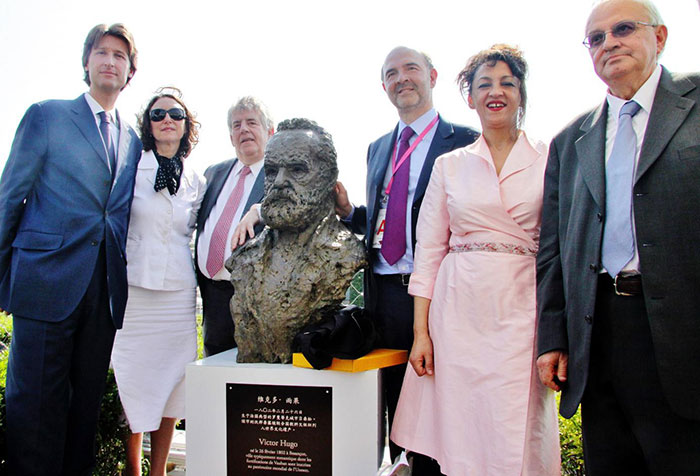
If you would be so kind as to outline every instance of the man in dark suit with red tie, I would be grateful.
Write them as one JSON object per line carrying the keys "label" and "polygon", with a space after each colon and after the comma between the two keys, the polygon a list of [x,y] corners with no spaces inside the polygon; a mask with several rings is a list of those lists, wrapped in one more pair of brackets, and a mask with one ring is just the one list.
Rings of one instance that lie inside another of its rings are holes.
{"label": "man in dark suit with red tie", "polygon": [[[440,155],[473,142],[479,134],[472,129],[452,124],[440,117],[433,107],[432,91],[436,83],[437,72],[426,54],[404,47],[397,47],[390,52],[382,67],[382,85],[392,104],[396,107],[400,120],[394,130],[370,144],[367,159],[366,206],[352,207],[342,184],[337,187],[337,212],[355,233],[364,234],[371,268],[365,274],[364,296],[365,306],[373,317],[382,337],[381,345],[390,348],[410,350],[413,340],[413,298],[406,292],[413,266],[413,256],[417,218],[435,159]],[[383,371],[389,421],[391,425],[406,368],[404,364]],[[392,460],[400,453],[400,448],[391,443]]]}
{"label": "man in dark suit with red tie", "polygon": [[195,257],[197,276],[203,303],[203,328],[204,350],[207,357],[236,347],[233,322],[229,306],[233,291],[228,270],[224,267],[224,263],[231,253],[231,240],[234,231],[240,220],[252,206],[262,200],[264,192],[264,178],[263,161],[266,144],[274,132],[273,122],[265,106],[254,97],[243,97],[229,109],[228,120],[231,141],[238,157],[211,166],[205,172],[208,184],[198,216],[195,249]]}

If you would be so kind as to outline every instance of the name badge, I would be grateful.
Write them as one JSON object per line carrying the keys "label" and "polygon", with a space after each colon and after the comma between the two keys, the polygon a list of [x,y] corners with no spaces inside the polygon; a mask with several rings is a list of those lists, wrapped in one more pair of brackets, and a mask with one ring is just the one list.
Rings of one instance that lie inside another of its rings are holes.
{"label": "name badge", "polygon": [[385,228],[386,208],[378,209],[377,225],[373,235],[372,247],[376,249],[380,249],[382,244],[383,236]]}

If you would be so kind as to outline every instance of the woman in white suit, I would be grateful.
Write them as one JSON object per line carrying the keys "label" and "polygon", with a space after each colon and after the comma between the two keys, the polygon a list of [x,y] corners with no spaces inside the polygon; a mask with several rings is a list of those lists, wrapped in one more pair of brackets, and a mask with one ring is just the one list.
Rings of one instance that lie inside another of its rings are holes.
{"label": "woman in white suit", "polygon": [[144,150],[138,167],[127,242],[129,295],[122,329],[117,332],[112,355],[112,361],[121,399],[131,432],[127,446],[127,475],[141,475],[141,452],[143,431],[151,431],[151,475],[164,476],[168,455],[176,420],[185,416],[184,376],[186,364],[196,359],[195,287],[196,282],[190,245],[198,211],[205,191],[205,180],[188,167],[185,160],[198,139],[198,123],[182,101],[178,89],[159,90],[149,102],[138,120]]}

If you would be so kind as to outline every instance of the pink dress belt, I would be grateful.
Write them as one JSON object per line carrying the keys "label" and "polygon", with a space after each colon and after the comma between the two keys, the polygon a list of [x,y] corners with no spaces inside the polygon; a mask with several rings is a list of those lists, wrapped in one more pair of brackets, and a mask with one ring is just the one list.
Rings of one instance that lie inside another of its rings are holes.
{"label": "pink dress belt", "polygon": [[475,251],[480,251],[506,253],[525,256],[535,256],[538,249],[537,247],[529,247],[525,246],[499,242],[474,242],[468,243],[458,244],[450,246],[449,251],[451,253]]}

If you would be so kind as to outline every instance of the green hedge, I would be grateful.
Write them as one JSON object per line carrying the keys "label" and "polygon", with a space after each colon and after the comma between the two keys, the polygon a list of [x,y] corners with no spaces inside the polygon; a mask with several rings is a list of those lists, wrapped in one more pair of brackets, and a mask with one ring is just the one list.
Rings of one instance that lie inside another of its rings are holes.
{"label": "green hedge", "polygon": [[[575,415],[570,419],[566,419],[559,415],[559,430],[561,454],[561,474],[565,476],[585,476],[583,456],[583,450],[581,434],[581,425],[580,408]],[[557,408],[559,403],[560,394],[557,394]]]}

